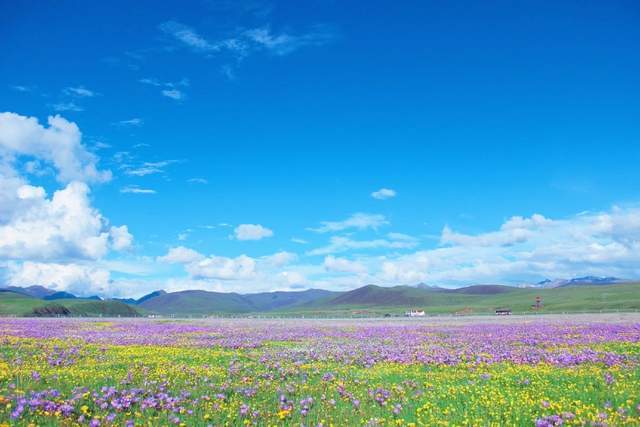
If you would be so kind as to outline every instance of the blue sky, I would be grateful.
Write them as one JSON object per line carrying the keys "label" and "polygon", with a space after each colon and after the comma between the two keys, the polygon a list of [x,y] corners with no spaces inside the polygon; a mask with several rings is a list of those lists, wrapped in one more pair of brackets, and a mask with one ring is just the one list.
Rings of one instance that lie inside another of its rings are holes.
{"label": "blue sky", "polygon": [[[16,2],[6,5],[0,18],[0,100],[4,118],[0,123],[0,203],[0,278],[15,285],[39,283],[84,294],[138,295],[157,288],[238,291],[311,288],[348,289],[368,283],[388,285],[424,282],[448,286],[482,282],[518,283],[595,273],[640,278],[640,219],[639,202],[640,118],[640,8],[633,2],[505,2],[444,4],[440,2],[308,2],[206,1],[184,4],[176,2]],[[55,202],[56,190],[70,195]]]}

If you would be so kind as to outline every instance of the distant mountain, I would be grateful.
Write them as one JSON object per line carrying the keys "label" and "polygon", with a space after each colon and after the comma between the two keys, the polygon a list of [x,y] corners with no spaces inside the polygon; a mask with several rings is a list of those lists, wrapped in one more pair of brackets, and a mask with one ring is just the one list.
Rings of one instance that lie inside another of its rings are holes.
{"label": "distant mountain", "polygon": [[611,277],[585,276],[584,277],[580,277],[569,280],[558,286],[561,287],[575,286],[586,285],[607,285],[623,283],[626,281],[619,278]]}
{"label": "distant mountain", "polygon": [[137,300],[133,298],[112,298],[112,300],[121,302],[127,304],[131,305],[135,305],[137,302]]}
{"label": "distant mountain", "polygon": [[[247,294],[213,292],[200,290],[190,290],[168,293],[162,290],[155,291],[136,300],[131,298],[103,300],[98,297],[80,298],[68,292],[56,292],[40,286],[0,288],[0,314],[64,315],[65,311],[55,307],[32,312],[34,308],[44,307],[51,300],[69,310],[69,315],[90,316],[137,316],[141,314],[184,315],[205,315],[218,313],[317,312],[363,310],[389,310],[399,312],[411,308],[419,308],[430,311],[447,313],[469,311],[490,312],[497,306],[513,307],[523,311],[530,310],[538,297],[542,298],[545,308],[570,309],[619,307],[640,308],[640,299],[633,294],[640,284],[635,284],[613,277],[584,276],[568,280],[545,280],[535,285],[516,287],[490,284],[474,285],[454,289],[442,288],[421,283],[416,285],[387,287],[368,285],[345,292],[337,292],[315,289],[294,292],[284,291]],[[597,304],[589,299],[599,291],[600,284],[605,294],[598,294]],[[44,296],[35,298],[27,293]],[[617,299],[611,299],[615,293]]]}
{"label": "distant mountain", "polygon": [[262,312],[293,307],[320,300],[327,299],[340,293],[322,290],[312,289],[298,292],[269,292],[243,295],[235,293],[225,293],[195,290],[167,293],[163,291],[157,291],[138,300],[138,306],[150,311],[162,314],[206,314],[218,312],[231,313]]}
{"label": "distant mountain", "polygon": [[159,290],[152,292],[134,301],[135,304],[140,304],[146,301],[159,296],[166,294],[166,291],[162,290]]}
{"label": "distant mountain", "polygon": [[410,306],[423,304],[428,297],[441,291],[431,289],[408,287],[410,286],[383,287],[375,285],[367,285],[356,289],[343,293],[325,302],[324,306],[338,306],[342,305],[363,306]]}
{"label": "distant mountain", "polygon": [[197,290],[182,291],[169,293],[163,292],[155,296],[138,303],[138,306],[150,311],[162,314],[194,314],[198,315],[219,312],[230,313],[251,312],[252,308],[251,304],[240,295],[235,293],[222,293]]}
{"label": "distant mountain", "polygon": [[57,292],[53,290],[42,286],[36,285],[25,287],[12,286],[8,286],[1,289],[7,290],[29,296],[36,298],[42,298],[51,295]]}
{"label": "distant mountain", "polygon": [[470,286],[448,290],[446,291],[449,292],[461,294],[476,295],[492,295],[513,292],[516,288],[511,286],[499,285],[472,285]]}
{"label": "distant mountain", "polygon": [[310,290],[290,292],[285,291],[275,292],[268,292],[242,295],[243,298],[247,300],[256,311],[269,311],[284,308],[288,308],[327,299],[342,294],[338,292],[316,289],[310,289]]}
{"label": "distant mountain", "polygon": [[429,285],[422,282],[412,286],[419,289],[420,289],[443,290],[447,288],[443,288],[436,285]]}
{"label": "distant mountain", "polygon": [[550,288],[585,285],[606,285],[626,283],[626,280],[614,277],[586,276],[569,279],[554,279],[556,280],[546,279],[541,281],[531,286],[542,288]]}
{"label": "distant mountain", "polygon": [[42,298],[42,299],[47,300],[70,299],[74,299],[78,297],[70,293],[63,291],[59,291],[61,292],[55,292]]}

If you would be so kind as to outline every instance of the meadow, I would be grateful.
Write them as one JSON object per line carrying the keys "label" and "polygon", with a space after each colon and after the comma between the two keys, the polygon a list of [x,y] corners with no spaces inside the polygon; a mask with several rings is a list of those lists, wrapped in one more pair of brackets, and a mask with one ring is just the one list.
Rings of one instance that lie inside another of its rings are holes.
{"label": "meadow", "polygon": [[472,321],[388,320],[237,320],[64,319],[0,318],[0,425],[137,426],[158,425],[215,426],[272,425],[313,426],[473,426],[640,425],[640,322],[637,316],[622,319],[571,317],[489,319]]}

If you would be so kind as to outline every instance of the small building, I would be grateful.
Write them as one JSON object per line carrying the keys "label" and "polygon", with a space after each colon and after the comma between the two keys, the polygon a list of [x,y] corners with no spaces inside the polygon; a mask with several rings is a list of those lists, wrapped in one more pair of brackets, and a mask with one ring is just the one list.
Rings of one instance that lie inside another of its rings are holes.
{"label": "small building", "polygon": [[496,315],[512,315],[512,310],[508,308],[499,308],[501,309],[496,309],[495,312]]}
{"label": "small building", "polygon": [[406,312],[405,311],[405,316],[408,317],[424,317],[425,315],[425,311],[423,310],[410,310]]}

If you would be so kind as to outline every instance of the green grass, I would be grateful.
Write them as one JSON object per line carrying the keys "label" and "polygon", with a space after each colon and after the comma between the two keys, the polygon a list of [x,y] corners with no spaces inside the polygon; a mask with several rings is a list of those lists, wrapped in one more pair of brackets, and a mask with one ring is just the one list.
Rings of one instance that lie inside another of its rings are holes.
{"label": "green grass", "polygon": [[[410,308],[424,309],[429,314],[453,314],[464,311],[469,314],[493,314],[496,308],[509,308],[515,313],[534,313],[538,311],[532,309],[536,296],[540,296],[544,305],[540,313],[613,311],[633,311],[640,310],[640,284],[623,284],[623,285],[589,286],[543,289],[515,288],[505,293],[485,295],[474,295],[433,291],[429,291],[428,295],[420,294],[412,288],[400,289],[394,292],[403,292],[403,296],[392,296],[385,299],[385,288],[377,288],[372,292],[380,294],[371,299],[372,303],[350,304],[336,304],[329,300],[320,301],[306,306],[280,312],[277,314],[304,315],[350,314],[355,311],[366,311],[372,314],[400,314]],[[414,299],[406,296],[414,293],[418,294]],[[386,300],[392,303],[379,303]]]}
{"label": "green grass", "polygon": [[[336,296],[332,295],[307,302],[303,301],[283,308],[263,309],[265,304],[257,304],[257,308],[249,309],[239,294],[221,294],[197,292],[185,292],[178,295],[168,294],[150,300],[141,306],[132,306],[116,301],[100,301],[81,299],[63,299],[54,301],[66,307],[76,316],[130,316],[138,314],[155,313],[198,316],[218,313],[247,315],[253,313],[293,316],[350,316],[354,314],[371,315],[399,315],[408,309],[423,309],[429,314],[493,314],[496,308],[509,308],[515,313],[563,313],[610,311],[640,311],[640,283],[599,286],[583,286],[547,289],[513,288],[501,289],[500,293],[489,294],[483,293],[476,294],[406,287],[388,288],[369,286]],[[11,292],[0,292],[0,316],[15,316],[28,315],[36,307],[42,306],[49,302]],[[544,307],[539,312],[531,309],[537,296],[541,296]]]}
{"label": "green grass", "polygon": [[[156,393],[157,384],[166,385],[168,394],[176,396],[187,390],[189,397],[180,404],[187,410],[177,414],[182,422],[189,426],[223,425],[242,426],[245,420],[240,416],[240,405],[247,404],[259,413],[254,425],[388,425],[500,425],[529,426],[542,416],[572,412],[582,425],[596,423],[599,413],[606,413],[608,425],[638,425],[637,390],[640,373],[638,366],[609,368],[599,363],[567,367],[539,364],[531,365],[462,363],[455,365],[381,362],[371,367],[336,362],[330,359],[299,362],[262,358],[272,349],[235,349],[164,346],[120,346],[87,344],[78,341],[13,339],[0,346],[0,361],[21,360],[20,364],[0,370],[0,395],[13,394],[10,383],[21,393],[55,388],[67,400],[79,385],[99,394],[102,387],[143,388],[150,394]],[[74,404],[75,418],[82,412],[103,418],[110,413],[115,414],[114,425],[124,425],[126,419],[135,419],[137,425],[169,425],[174,414],[167,410],[135,410],[116,412],[109,408],[103,410],[89,392]],[[11,408],[0,406],[0,424],[54,426],[73,424],[59,414],[39,412],[25,415],[17,422],[10,419]],[[50,365],[45,356],[70,347],[79,349],[71,364]],[[279,395],[284,395],[296,405],[292,412],[280,412]],[[307,415],[301,415],[299,401],[309,397],[315,399]],[[370,392],[383,389],[389,393],[384,404],[377,403]],[[616,349],[621,355],[630,350],[637,352],[637,344],[631,343]],[[612,374],[616,379],[609,385],[604,380],[605,374]],[[300,343],[282,342],[277,347],[295,347]],[[254,396],[247,397],[242,390],[254,389]],[[334,379],[323,380],[324,373],[333,373]],[[34,380],[33,371],[39,372],[40,379]],[[346,398],[339,390],[348,391]]]}
{"label": "green grass", "polygon": [[64,299],[49,301],[26,296],[11,292],[0,292],[0,316],[27,316],[32,314],[34,308],[41,307],[52,304],[62,305],[71,311],[72,316],[92,317],[111,316],[116,317],[120,316],[125,317],[129,317],[141,315],[144,310],[139,309],[120,302],[111,300],[101,301],[82,299]]}
{"label": "green grass", "polygon": [[45,301],[11,292],[0,292],[0,315],[7,316],[20,316],[33,310],[33,308],[45,305]]}

